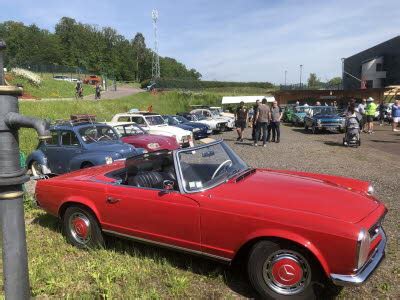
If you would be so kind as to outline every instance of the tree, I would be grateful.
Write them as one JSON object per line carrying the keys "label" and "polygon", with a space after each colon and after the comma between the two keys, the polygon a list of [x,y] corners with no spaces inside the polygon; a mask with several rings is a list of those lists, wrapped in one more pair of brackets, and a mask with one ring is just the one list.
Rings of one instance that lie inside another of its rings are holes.
{"label": "tree", "polygon": [[342,78],[340,77],[335,77],[331,79],[327,82],[327,85],[330,87],[337,87],[341,85],[342,83]]}
{"label": "tree", "polygon": [[140,71],[139,67],[143,62],[143,60],[145,56],[145,51],[146,47],[145,40],[144,36],[140,33],[137,33],[132,41],[132,45],[133,49],[136,59],[136,70],[135,68],[136,76],[136,81],[140,81]]}
{"label": "tree", "polygon": [[308,87],[311,88],[315,89],[322,88],[324,84],[320,80],[315,73],[310,73],[308,80]]}

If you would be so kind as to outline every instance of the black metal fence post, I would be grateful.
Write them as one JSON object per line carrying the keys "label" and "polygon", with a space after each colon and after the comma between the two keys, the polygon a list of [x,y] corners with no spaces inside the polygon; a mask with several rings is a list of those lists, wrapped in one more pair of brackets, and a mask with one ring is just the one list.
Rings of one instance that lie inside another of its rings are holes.
{"label": "black metal fence post", "polygon": [[[48,123],[38,119],[26,117],[19,114],[18,99],[18,95],[22,94],[22,89],[15,87],[5,86],[3,79],[3,67],[0,70],[2,80],[0,83],[0,224],[2,239],[3,272],[5,296],[7,300],[29,299],[30,295],[28,265],[23,200],[24,191],[21,185],[29,180],[25,168],[21,168],[20,163],[18,129],[22,127],[34,128],[38,131],[39,139],[45,139],[49,138]],[[0,65],[4,64],[2,53],[5,48],[5,43],[0,41]]]}

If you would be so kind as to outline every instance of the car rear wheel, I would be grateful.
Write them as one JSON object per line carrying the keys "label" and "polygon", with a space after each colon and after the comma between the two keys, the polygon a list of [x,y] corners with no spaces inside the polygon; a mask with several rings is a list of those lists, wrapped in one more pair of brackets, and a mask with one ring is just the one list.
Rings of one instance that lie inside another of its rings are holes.
{"label": "car rear wheel", "polygon": [[79,206],[72,206],[67,208],[63,217],[63,230],[69,243],[79,248],[90,249],[94,248],[98,248],[104,246],[104,240],[102,232],[95,216],[86,208]]}
{"label": "car rear wheel", "polygon": [[316,283],[319,285],[323,284],[320,268],[315,264],[313,259],[306,253],[294,247],[284,246],[272,241],[261,241],[254,245],[250,253],[247,267],[250,281],[253,286],[263,299],[313,299],[317,297],[314,286]]}

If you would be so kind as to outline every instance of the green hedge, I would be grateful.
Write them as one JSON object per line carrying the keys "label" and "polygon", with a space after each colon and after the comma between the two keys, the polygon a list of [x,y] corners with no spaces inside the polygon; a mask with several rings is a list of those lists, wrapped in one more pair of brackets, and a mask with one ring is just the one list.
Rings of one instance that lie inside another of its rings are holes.
{"label": "green hedge", "polygon": [[[165,78],[161,78],[156,81],[157,83],[157,88],[174,89],[204,89],[209,88],[232,87],[252,87],[269,89],[274,88],[274,84],[267,82],[236,82],[214,81],[187,80],[171,79]],[[141,82],[141,88],[146,88],[150,84],[151,80],[145,80]]]}

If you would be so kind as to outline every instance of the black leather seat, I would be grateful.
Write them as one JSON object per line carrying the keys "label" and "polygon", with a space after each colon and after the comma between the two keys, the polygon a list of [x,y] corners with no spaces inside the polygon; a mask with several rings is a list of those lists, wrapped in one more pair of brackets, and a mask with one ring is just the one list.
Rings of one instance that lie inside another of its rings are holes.
{"label": "black leather seat", "polygon": [[140,187],[153,188],[162,189],[163,187],[163,183],[164,179],[162,175],[158,172],[150,171],[146,172],[143,172],[138,174],[132,178],[128,178],[128,184],[134,186]]}

